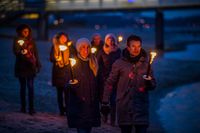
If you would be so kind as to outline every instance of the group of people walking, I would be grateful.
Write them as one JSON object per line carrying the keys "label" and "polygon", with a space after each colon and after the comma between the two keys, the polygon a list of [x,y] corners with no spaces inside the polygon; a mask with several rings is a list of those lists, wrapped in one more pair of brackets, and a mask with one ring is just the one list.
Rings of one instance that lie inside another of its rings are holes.
{"label": "group of people walking", "polygon": [[[149,103],[148,96],[149,90],[153,90],[156,86],[156,82],[151,69],[149,77],[145,77],[146,72],[148,65],[148,55],[142,47],[142,41],[140,37],[136,35],[130,35],[127,40],[126,47],[123,51],[118,46],[116,38],[114,34],[110,33],[106,35],[103,42],[99,33],[95,33],[90,41],[86,38],[81,38],[76,41],[75,45],[71,44],[69,37],[65,32],[59,32],[52,39],[52,45],[50,53],[50,60],[53,64],[52,71],[52,85],[57,89],[57,98],[60,115],[66,115],[68,120],[68,126],[71,128],[77,128],[77,133],[90,133],[93,127],[98,127],[101,123],[101,118],[105,123],[109,120],[111,125],[115,127],[116,117],[122,133],[131,133],[133,127],[136,133],[146,133],[149,123],[149,113],[148,109]],[[14,40],[13,50],[16,57],[15,70],[15,76],[19,79],[20,87],[21,108],[21,112],[26,113],[26,85],[28,89],[29,114],[33,115],[35,113],[34,106],[34,78],[39,71],[41,67],[36,46],[32,38],[30,25],[22,24],[17,27],[17,36]],[[77,62],[73,67],[73,72],[70,62],[70,58],[74,58]],[[93,46],[97,49],[96,53],[91,53],[91,49]],[[72,78],[76,79],[79,82],[73,83],[69,83]]]}

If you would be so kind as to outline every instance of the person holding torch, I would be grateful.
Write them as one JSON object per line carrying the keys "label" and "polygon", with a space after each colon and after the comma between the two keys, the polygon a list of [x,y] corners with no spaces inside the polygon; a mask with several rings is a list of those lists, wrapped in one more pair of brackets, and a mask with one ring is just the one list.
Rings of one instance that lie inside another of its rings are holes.
{"label": "person holding torch", "polygon": [[[100,68],[99,66],[100,76],[99,80],[101,87],[100,93],[101,99],[103,96],[104,84],[110,73],[112,68],[112,64],[118,59],[120,58],[121,54],[121,50],[118,46],[116,37],[114,34],[110,33],[105,36],[105,42],[103,46],[103,49],[100,50],[97,56],[97,58]],[[111,95],[110,102],[111,109],[109,113],[108,111],[108,114],[104,114],[102,117],[104,122],[107,123],[108,119],[108,115],[110,112],[110,124],[113,126],[115,126],[116,110],[116,89],[113,89],[113,91]],[[113,87],[116,88],[116,86]]]}
{"label": "person holding torch", "polygon": [[156,81],[153,75],[152,68],[149,72],[148,77],[146,77],[148,67],[149,63],[147,55],[145,51],[142,47],[142,41],[140,37],[135,35],[130,35],[127,40],[127,47],[123,50],[123,54],[121,58],[116,61],[112,66],[112,69],[109,76],[106,81],[104,87],[102,110],[106,113],[109,108],[109,98],[113,89],[113,85],[117,84],[117,94],[116,98],[117,108],[117,115],[119,127],[121,128],[121,133],[132,133],[132,129],[134,128],[136,133],[146,133],[149,123],[149,110],[148,112],[149,106],[149,91],[155,89],[156,85]]}
{"label": "person holding torch", "polygon": [[69,82],[70,78],[70,64],[69,57],[74,54],[73,46],[69,40],[69,39],[68,35],[63,32],[60,32],[55,35],[53,39],[53,43],[50,54],[50,60],[53,64],[52,73],[52,85],[56,87],[57,91],[57,100],[60,113],[61,117],[63,115],[65,115],[66,109],[66,103],[64,103],[65,99],[66,96],[67,98],[67,92],[65,89],[66,83]]}
{"label": "person holding torch", "polygon": [[76,64],[74,64],[73,69],[74,79],[78,80],[77,81],[76,84],[69,84],[70,86],[69,96],[67,100],[68,102],[68,113],[67,111],[68,126],[71,128],[77,128],[77,132],[80,133],[90,133],[92,129],[92,127],[95,127],[100,126],[100,119],[99,102],[100,102],[98,86],[97,86],[98,64],[97,60],[94,54],[91,53],[91,45],[88,39],[86,38],[81,38],[77,40],[76,45],[77,55],[76,60]]}
{"label": "person holding torch", "polygon": [[29,25],[25,24],[21,24],[16,28],[17,36],[14,40],[13,49],[13,51],[16,57],[15,68],[15,76],[19,79],[20,87],[21,110],[22,113],[26,113],[26,85],[28,89],[29,113],[31,115],[33,115],[35,113],[34,104],[34,79],[37,73],[40,71],[41,65],[39,60],[37,48],[34,40],[33,40],[31,32],[33,32],[32,31]]}

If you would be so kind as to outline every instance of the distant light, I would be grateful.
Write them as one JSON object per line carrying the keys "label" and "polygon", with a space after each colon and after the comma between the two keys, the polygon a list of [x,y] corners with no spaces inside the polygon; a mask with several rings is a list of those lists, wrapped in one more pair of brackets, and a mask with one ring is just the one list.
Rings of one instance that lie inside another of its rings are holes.
{"label": "distant light", "polygon": [[60,24],[64,23],[64,19],[62,18],[60,18],[59,21]]}
{"label": "distant light", "polygon": [[128,0],[129,3],[135,2],[137,0]]}
{"label": "distant light", "polygon": [[54,22],[54,25],[58,25],[59,23],[58,19],[57,21],[56,19]]}
{"label": "distant light", "polygon": [[100,29],[100,25],[96,24],[95,27],[96,30],[99,30]]}
{"label": "distant light", "polygon": [[151,28],[150,27],[150,25],[148,24],[144,24],[143,27],[147,29]]}
{"label": "distant light", "polygon": [[22,18],[27,19],[38,19],[39,18],[39,14],[35,13],[30,13],[32,14],[26,14],[22,16]]}
{"label": "distant light", "polygon": [[122,42],[123,40],[123,36],[119,35],[118,38],[118,42]]}

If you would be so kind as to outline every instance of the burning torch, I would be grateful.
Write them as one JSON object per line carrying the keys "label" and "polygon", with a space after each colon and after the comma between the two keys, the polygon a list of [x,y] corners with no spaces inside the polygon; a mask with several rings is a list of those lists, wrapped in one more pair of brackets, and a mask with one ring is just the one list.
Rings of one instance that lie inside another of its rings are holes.
{"label": "burning torch", "polygon": [[21,50],[22,55],[23,54],[26,54],[28,52],[23,46],[25,42],[23,41],[25,40],[18,40],[17,42],[21,47],[22,52]]}
{"label": "burning torch", "polygon": [[93,47],[91,49],[91,53],[94,54],[97,52],[97,48]]}
{"label": "burning torch", "polygon": [[78,80],[74,78],[73,70],[73,66],[76,64],[76,60],[73,58],[69,58],[70,64],[70,71],[71,81],[70,79],[69,84],[77,84],[78,82]]}
{"label": "burning torch", "polygon": [[121,35],[119,35],[117,39],[118,43],[119,43],[123,41],[123,36]]}
{"label": "burning torch", "polygon": [[146,78],[149,78],[150,71],[151,67],[151,65],[154,59],[157,54],[156,52],[150,52],[150,56],[147,69]]}
{"label": "burning torch", "polygon": [[64,53],[63,53],[68,47],[65,45],[59,45],[59,49],[60,49],[63,62],[64,64],[64,58],[63,60],[64,56]]}

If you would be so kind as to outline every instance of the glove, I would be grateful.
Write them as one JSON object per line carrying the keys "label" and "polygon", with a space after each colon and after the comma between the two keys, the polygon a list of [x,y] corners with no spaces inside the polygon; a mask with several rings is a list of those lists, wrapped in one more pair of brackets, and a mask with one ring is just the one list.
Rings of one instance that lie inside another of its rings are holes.
{"label": "glove", "polygon": [[101,110],[100,110],[103,115],[106,116],[110,113],[110,107],[108,103],[102,103],[101,108]]}
{"label": "glove", "polygon": [[21,54],[25,55],[26,54],[28,53],[27,49],[23,49],[22,51],[21,49]]}
{"label": "glove", "polygon": [[145,80],[145,84],[146,88],[150,88],[152,86],[151,82],[152,78],[151,76],[146,77],[146,75],[144,75],[143,78]]}

